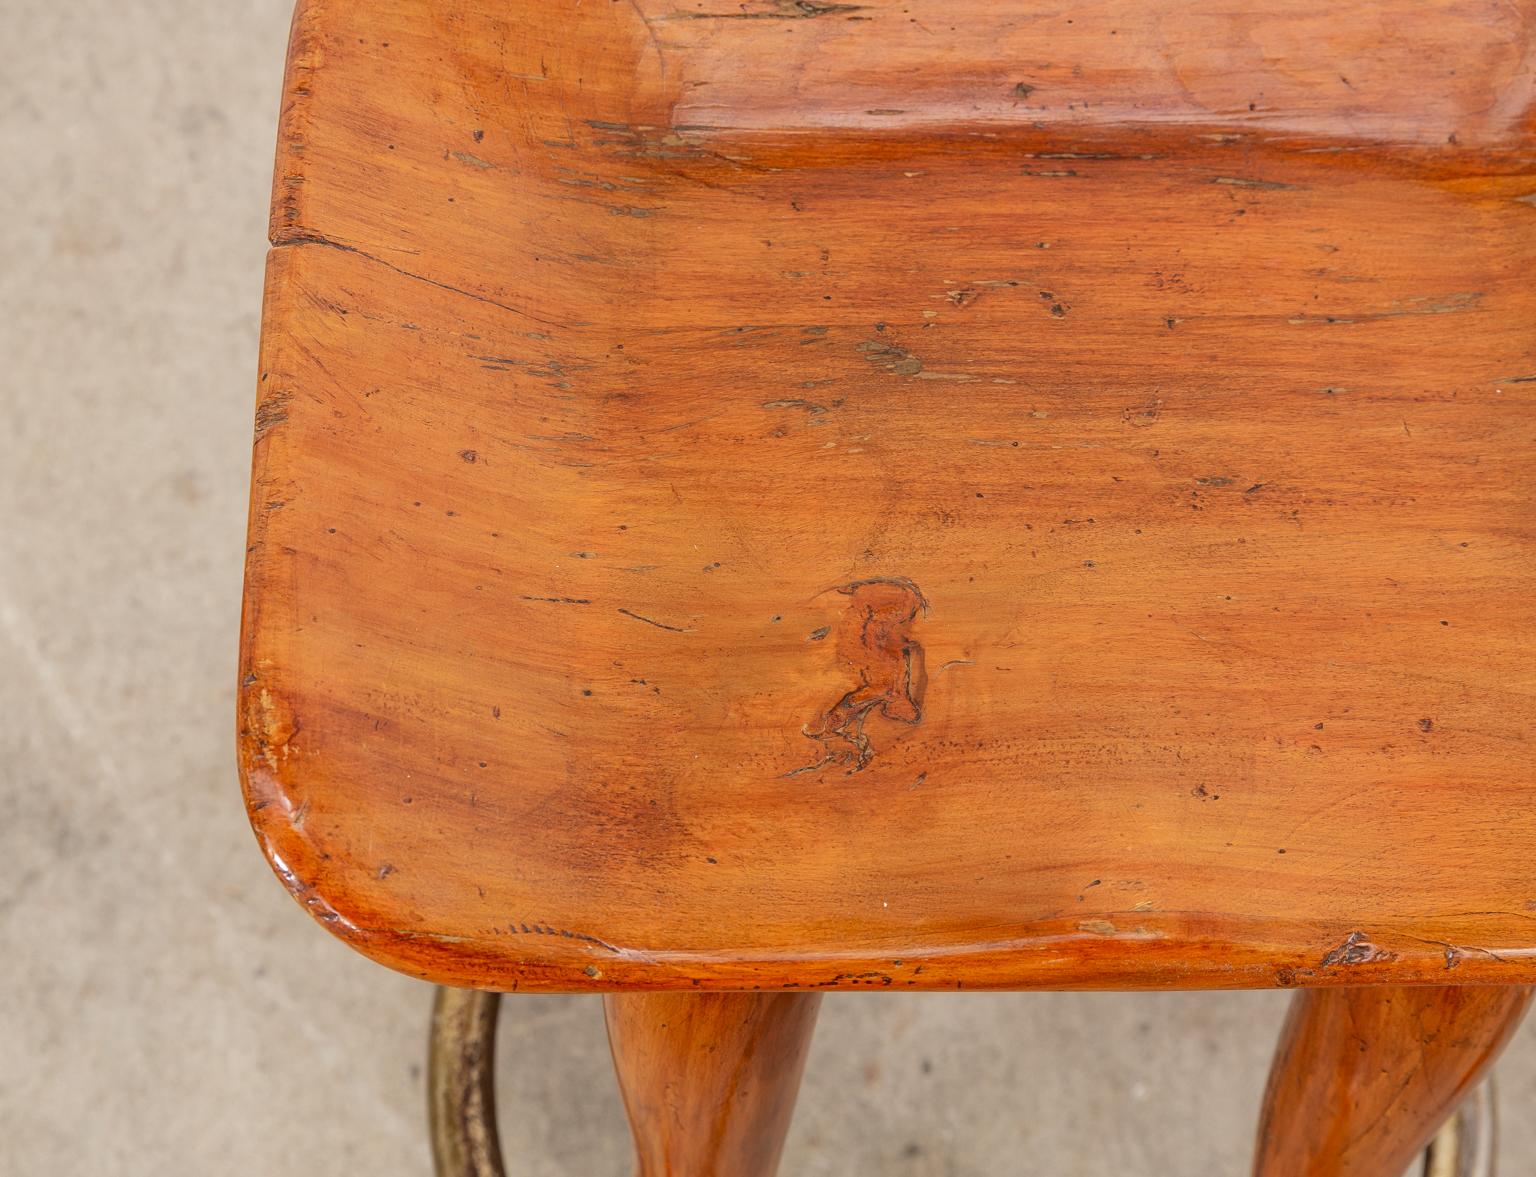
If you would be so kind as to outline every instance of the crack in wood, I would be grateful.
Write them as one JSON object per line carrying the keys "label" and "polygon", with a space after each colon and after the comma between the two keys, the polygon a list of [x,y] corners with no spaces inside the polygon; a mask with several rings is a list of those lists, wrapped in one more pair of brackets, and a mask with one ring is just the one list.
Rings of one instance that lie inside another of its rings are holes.
{"label": "crack in wood", "polygon": [[856,680],[856,684],[801,730],[806,737],[822,744],[822,759],[783,775],[794,776],[835,766],[844,767],[848,776],[864,769],[877,751],[864,727],[874,714],[912,727],[920,724],[927,681],[923,647],[910,633],[915,620],[928,611],[928,602],[916,584],[904,577],[864,579],[836,589],[850,600],[837,628],[837,660]]}

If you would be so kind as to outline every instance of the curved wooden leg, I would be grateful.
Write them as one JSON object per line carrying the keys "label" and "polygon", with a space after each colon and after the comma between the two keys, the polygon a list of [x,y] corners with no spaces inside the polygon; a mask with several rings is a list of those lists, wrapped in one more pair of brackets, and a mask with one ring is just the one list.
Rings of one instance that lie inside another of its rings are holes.
{"label": "curved wooden leg", "polygon": [[1273,1064],[1258,1136],[1255,1177],[1399,1177],[1485,1072],[1519,1024],[1533,992],[1529,987],[1358,987],[1302,991],[1295,996]]}
{"label": "curved wooden leg", "polygon": [[604,999],[609,1037],[623,1097],[637,1146],[639,1177],[773,1177],[790,1120],[820,1001],[820,994],[791,993],[749,994],[609,994]]}

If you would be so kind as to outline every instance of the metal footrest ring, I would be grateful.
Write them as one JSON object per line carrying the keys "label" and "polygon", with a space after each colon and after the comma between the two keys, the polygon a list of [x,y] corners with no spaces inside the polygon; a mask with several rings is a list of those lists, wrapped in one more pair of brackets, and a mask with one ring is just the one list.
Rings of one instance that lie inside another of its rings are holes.
{"label": "metal footrest ring", "polygon": [[434,1167],[437,1177],[504,1177],[498,1134],[494,1091],[495,1041],[500,994],[438,987],[434,1001],[428,1063],[428,1105]]}
{"label": "metal footrest ring", "polygon": [[[436,1177],[505,1177],[499,1144],[494,1093],[495,1041],[500,994],[438,987],[433,1005],[428,1074],[429,1119]],[[1435,1137],[1425,1151],[1423,1177],[1495,1177],[1496,1116],[1492,1078],[1479,1085]]]}

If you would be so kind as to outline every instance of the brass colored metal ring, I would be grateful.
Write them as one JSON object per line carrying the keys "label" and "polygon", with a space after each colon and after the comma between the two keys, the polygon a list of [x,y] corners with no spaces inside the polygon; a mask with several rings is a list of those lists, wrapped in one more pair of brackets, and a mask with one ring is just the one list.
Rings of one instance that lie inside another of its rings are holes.
{"label": "brass colored metal ring", "polygon": [[1497,1134],[1495,1097],[1491,1075],[1466,1100],[1431,1142],[1425,1153],[1424,1177],[1494,1177]]}
{"label": "brass colored metal ring", "polygon": [[[494,1093],[495,1038],[500,994],[438,987],[433,1006],[428,1075],[429,1117],[436,1177],[505,1177],[499,1144]],[[1425,1152],[1423,1177],[1495,1177],[1496,1118],[1491,1077],[1474,1091],[1434,1138]]]}
{"label": "brass colored metal ring", "polygon": [[428,1099],[434,1170],[438,1177],[504,1177],[497,1126],[494,1090],[495,1038],[500,994],[438,987],[433,1005],[428,1072]]}

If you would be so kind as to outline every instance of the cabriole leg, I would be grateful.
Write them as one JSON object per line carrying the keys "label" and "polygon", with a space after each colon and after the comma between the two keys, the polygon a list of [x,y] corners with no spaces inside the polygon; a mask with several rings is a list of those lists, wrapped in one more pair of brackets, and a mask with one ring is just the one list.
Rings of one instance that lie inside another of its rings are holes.
{"label": "cabriole leg", "polygon": [[1360,987],[1308,990],[1297,993],[1277,1047],[1259,1130],[1254,1177],[1400,1177],[1485,1073],[1518,1026],[1532,995],[1528,987]]}
{"label": "cabriole leg", "polygon": [[774,1177],[794,1105],[820,1001],[820,994],[790,993],[745,994],[663,993],[659,994],[609,994],[604,1000],[608,1031],[618,1077],[638,1151],[638,1177]]}

